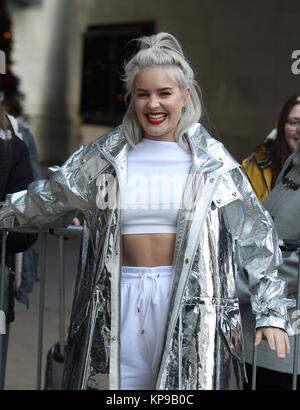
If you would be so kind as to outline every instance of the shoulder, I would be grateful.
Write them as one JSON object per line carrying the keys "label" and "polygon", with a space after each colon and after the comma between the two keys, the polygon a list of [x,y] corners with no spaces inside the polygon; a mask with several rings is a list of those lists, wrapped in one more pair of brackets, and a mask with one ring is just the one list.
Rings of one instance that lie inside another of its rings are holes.
{"label": "shoulder", "polygon": [[23,140],[23,136],[20,130],[20,127],[17,118],[9,114],[7,114],[7,115],[9,122],[9,126],[12,127],[14,134],[22,140]]}
{"label": "shoulder", "polygon": [[188,139],[193,151],[194,155],[201,157],[202,155],[206,156],[207,155],[217,161],[223,164],[230,164],[236,167],[240,167],[240,165],[235,159],[229,152],[224,145],[224,144],[215,138],[212,137],[202,124],[197,123],[190,128],[188,132]]}
{"label": "shoulder", "polygon": [[83,178],[87,183],[91,183],[101,173],[105,171],[109,165],[108,161],[104,158],[103,153],[106,149],[112,150],[117,148],[123,140],[121,129],[122,128],[118,127],[101,136],[94,141],[82,146],[71,155],[64,163],[61,167],[55,166],[48,168],[48,176],[54,178],[61,178],[61,175],[68,175],[72,174],[72,178],[78,179]]}
{"label": "shoulder", "polygon": [[298,149],[288,157],[285,163],[283,168],[284,170],[288,167],[290,163],[294,163],[293,164],[297,169],[299,173],[300,171],[300,148],[298,145]]}
{"label": "shoulder", "polygon": [[228,150],[223,143],[215,139],[209,135],[209,142],[207,147],[207,151],[210,156],[222,164],[222,166],[220,170],[222,172],[229,172],[231,169],[240,168],[240,164],[239,163]]}
{"label": "shoulder", "polygon": [[245,170],[246,171],[250,163],[254,158],[255,157],[255,153],[253,153],[248,156],[249,157],[244,158],[241,162],[241,166],[242,170]]}
{"label": "shoulder", "polygon": [[2,147],[1,152],[2,150],[2,154],[7,156],[11,158],[17,158],[21,155],[26,155],[27,151],[27,147],[25,143],[19,138],[9,129],[7,131],[5,136],[4,131],[4,130],[0,129],[1,134],[0,143]]}
{"label": "shoulder", "polygon": [[254,154],[255,158],[258,162],[263,160],[268,156],[269,152],[269,150],[265,144],[264,143]]}
{"label": "shoulder", "polygon": [[251,160],[253,159],[260,160],[265,158],[268,152],[267,146],[264,144],[257,149],[257,150],[253,152],[247,157],[243,159],[242,163],[244,163],[250,159]]}
{"label": "shoulder", "polygon": [[13,154],[14,156],[18,156],[27,155],[29,156],[29,152],[26,144],[25,143],[25,142],[15,135],[13,135],[11,140],[10,143],[12,145],[13,149],[12,148]]}
{"label": "shoulder", "polygon": [[97,138],[96,140],[84,145],[76,152],[78,156],[82,158],[88,156],[92,153],[96,152],[98,150],[102,150],[108,149],[112,150],[113,148],[118,146],[123,143],[124,143],[125,139],[124,135],[122,131],[122,126],[118,126]]}

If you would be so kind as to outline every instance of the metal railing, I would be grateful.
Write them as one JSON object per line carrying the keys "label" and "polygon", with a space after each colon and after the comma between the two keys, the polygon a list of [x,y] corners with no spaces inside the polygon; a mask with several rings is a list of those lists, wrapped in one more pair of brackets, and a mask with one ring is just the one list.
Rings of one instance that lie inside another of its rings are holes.
{"label": "metal railing", "polygon": [[[41,251],[40,274],[39,316],[38,339],[37,380],[36,389],[41,390],[42,374],[42,360],[43,340],[44,318],[45,296],[46,261],[47,239],[48,233],[59,236],[59,310],[64,312],[65,302],[64,275],[64,237],[69,236],[80,236],[82,233],[82,226],[75,226],[71,225],[66,228],[57,228],[39,232],[41,237]],[[0,239],[2,244],[1,253],[1,267],[0,271],[1,275],[0,288],[0,311],[2,312],[4,308],[5,254],[6,256],[6,240],[7,230],[3,230]],[[297,385],[298,355],[299,351],[299,335],[297,332],[294,336],[295,340],[294,344],[293,367],[293,376],[292,389],[296,391]],[[286,251],[297,251],[300,257],[300,241],[288,240],[280,240],[280,249]],[[254,347],[252,358],[252,370],[251,389],[255,391],[256,385],[257,353],[258,347]],[[65,329],[64,316],[60,322],[59,336],[62,356],[64,355]],[[300,280],[300,259],[299,260],[296,309],[300,310]],[[0,375],[2,371],[2,335],[0,332]],[[24,230],[17,232],[26,232]]]}
{"label": "metal railing", "polygon": [[[42,362],[44,319],[45,297],[46,269],[47,234],[57,235],[59,238],[59,310],[64,312],[65,308],[64,270],[64,236],[80,236],[83,230],[82,226],[75,226],[71,225],[65,228],[60,228],[50,229],[46,231],[39,231],[41,241],[40,274],[39,316],[38,333],[37,371],[37,378],[36,389],[40,391],[42,380]],[[1,275],[0,288],[0,312],[4,313],[4,306],[5,272],[6,242],[7,230],[3,230],[2,234],[0,230],[2,247],[1,248],[1,264],[0,271]],[[64,354],[64,344],[65,328],[64,317],[62,314],[60,322],[59,337],[62,357]],[[0,376],[2,373],[2,354],[3,334],[0,333]],[[38,231],[17,230],[17,232],[26,232],[33,233]],[[0,319],[4,320],[6,315],[2,313]]]}

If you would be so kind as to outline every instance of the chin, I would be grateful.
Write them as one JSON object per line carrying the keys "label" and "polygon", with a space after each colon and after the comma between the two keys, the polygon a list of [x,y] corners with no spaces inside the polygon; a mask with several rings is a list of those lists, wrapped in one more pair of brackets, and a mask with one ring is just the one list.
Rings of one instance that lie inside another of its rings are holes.
{"label": "chin", "polygon": [[160,138],[164,136],[166,134],[162,132],[160,132],[156,131],[158,132],[156,132],[152,130],[150,131],[152,132],[150,132],[146,130],[145,135],[151,137],[156,138]]}

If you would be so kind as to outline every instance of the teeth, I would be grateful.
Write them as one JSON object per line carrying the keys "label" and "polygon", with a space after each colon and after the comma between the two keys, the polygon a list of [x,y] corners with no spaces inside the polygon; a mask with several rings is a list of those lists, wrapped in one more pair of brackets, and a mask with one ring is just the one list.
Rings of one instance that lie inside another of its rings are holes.
{"label": "teeth", "polygon": [[162,119],[166,117],[166,114],[147,114],[148,118],[152,119],[153,120],[158,120]]}

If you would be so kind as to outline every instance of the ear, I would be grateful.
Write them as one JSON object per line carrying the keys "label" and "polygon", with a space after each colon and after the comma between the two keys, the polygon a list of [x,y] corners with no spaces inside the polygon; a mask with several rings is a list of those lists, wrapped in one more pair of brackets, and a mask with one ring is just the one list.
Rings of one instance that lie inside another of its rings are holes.
{"label": "ear", "polygon": [[186,88],[184,91],[184,107],[186,107],[190,98],[191,93],[191,89],[190,88]]}

